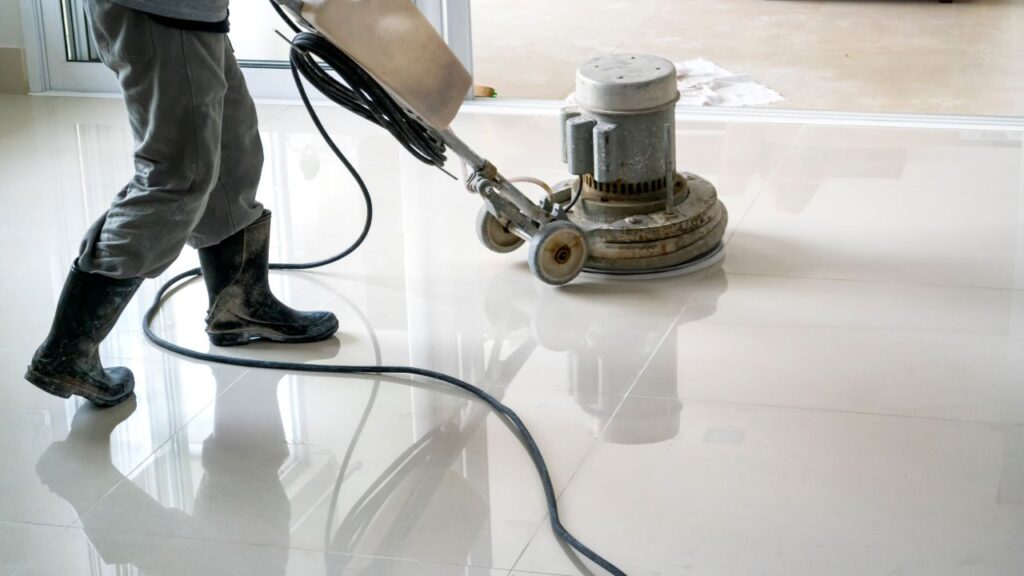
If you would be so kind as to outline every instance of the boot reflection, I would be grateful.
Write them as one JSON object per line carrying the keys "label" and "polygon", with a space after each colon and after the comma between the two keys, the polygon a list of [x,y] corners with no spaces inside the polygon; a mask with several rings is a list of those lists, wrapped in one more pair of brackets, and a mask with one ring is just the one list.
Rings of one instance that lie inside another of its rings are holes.
{"label": "boot reflection", "polygon": [[[262,573],[283,574],[287,565],[291,509],[290,502],[280,479],[279,471],[289,456],[277,395],[278,385],[285,375],[281,373],[258,373],[235,384],[246,388],[245,402],[229,402],[221,395],[216,403],[213,432],[204,442],[201,459],[204,475],[199,484],[192,518],[198,537],[216,539],[241,540],[251,543],[282,547],[269,563],[266,557],[261,558],[261,565],[251,567]],[[227,397],[236,399],[244,395],[234,394]]]}
{"label": "boot reflection", "polygon": [[[133,564],[146,573],[177,573],[210,574],[201,558],[183,540],[158,540],[97,529],[104,517],[117,516],[120,531],[146,534],[169,529],[179,532],[191,530],[192,519],[180,510],[165,508],[126,478],[112,465],[109,438],[114,428],[131,415],[137,407],[134,398],[113,409],[102,412],[88,405],[80,407],[74,417],[67,439],[50,445],[37,464],[36,471],[41,481],[55,494],[68,502],[79,516],[86,536],[106,564]],[[123,488],[119,490],[117,503],[104,498],[90,511],[90,506],[102,497],[109,487],[123,481]]]}
{"label": "boot reflection", "polygon": [[[36,471],[41,481],[54,493],[69,503],[78,514],[85,534],[104,563],[134,566],[146,574],[222,575],[227,574],[285,574],[289,556],[291,505],[278,473],[290,455],[278,402],[278,385],[287,374],[275,372],[254,372],[235,383],[238,372],[215,366],[211,369],[218,386],[212,432],[202,444],[201,464],[203,472],[190,513],[177,507],[164,506],[136,483],[145,484],[153,494],[175,495],[164,500],[178,501],[187,510],[192,482],[191,466],[173,466],[181,459],[170,457],[171,467],[158,457],[132,482],[112,465],[110,436],[114,429],[135,411],[135,399],[103,412],[84,404],[75,414],[67,440],[53,443],[37,462]],[[339,345],[334,338],[306,352],[303,361],[335,356]],[[171,451],[177,444],[188,462],[188,429],[182,429],[171,441]],[[222,394],[232,384],[245,388],[245,394]],[[104,492],[117,484],[117,488],[104,498]],[[144,535],[172,535],[176,538],[163,538]]]}

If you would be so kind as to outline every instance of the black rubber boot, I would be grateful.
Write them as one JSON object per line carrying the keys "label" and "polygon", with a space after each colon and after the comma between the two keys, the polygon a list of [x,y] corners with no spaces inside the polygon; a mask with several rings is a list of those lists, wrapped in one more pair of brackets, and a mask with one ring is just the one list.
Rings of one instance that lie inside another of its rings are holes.
{"label": "black rubber boot", "polygon": [[266,210],[257,221],[217,245],[199,250],[200,261],[209,297],[210,306],[206,319],[208,336],[213,344],[219,346],[239,346],[258,340],[287,343],[316,342],[330,337],[338,330],[338,321],[334,314],[327,312],[305,312],[297,311],[281,303],[271,292],[268,281],[269,246],[271,214]]}
{"label": "black rubber boot", "polygon": [[123,367],[104,369],[100,361],[98,350],[99,344],[109,333],[124,309],[142,283],[142,278],[117,279],[81,271],[73,265],[62,291],[49,335],[35,354],[25,376],[30,383],[51,394],[65,398],[78,395],[101,407],[115,406],[133,395],[134,379],[130,370]]}

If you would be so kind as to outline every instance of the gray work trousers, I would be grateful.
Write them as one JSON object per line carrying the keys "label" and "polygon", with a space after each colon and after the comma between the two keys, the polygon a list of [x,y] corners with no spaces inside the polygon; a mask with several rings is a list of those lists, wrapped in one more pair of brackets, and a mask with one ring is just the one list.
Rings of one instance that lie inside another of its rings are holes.
{"label": "gray work trousers", "polygon": [[82,270],[116,278],[157,277],[172,264],[186,244],[199,248],[215,245],[260,218],[264,207],[255,199],[264,160],[255,107],[225,34],[176,29],[157,23],[146,14],[103,0],[88,0],[93,38],[103,63],[117,74],[129,115],[135,142],[133,177],[114,199],[110,208],[85,234],[77,266]]}

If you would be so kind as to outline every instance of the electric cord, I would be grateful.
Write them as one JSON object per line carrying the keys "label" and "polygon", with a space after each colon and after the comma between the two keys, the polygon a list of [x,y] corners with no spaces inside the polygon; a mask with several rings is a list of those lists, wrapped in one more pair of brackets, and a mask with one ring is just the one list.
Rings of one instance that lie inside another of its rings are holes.
{"label": "electric cord", "polygon": [[579,200],[582,195],[583,187],[582,177],[577,179],[577,187],[573,194],[572,198],[569,204],[563,210],[567,213],[572,210]]}
{"label": "electric cord", "polygon": [[527,183],[532,184],[544,190],[544,191],[549,198],[553,196],[554,192],[548,183],[538,178],[522,176],[523,177],[513,177],[507,178],[508,182],[513,183]]}
{"label": "electric cord", "polygon": [[[342,51],[318,34],[301,31],[274,1],[270,0],[273,7],[296,34],[291,43],[291,72],[303,104],[321,136],[358,185],[366,206],[366,218],[359,236],[342,252],[326,259],[305,263],[273,263],[268,267],[273,270],[309,270],[339,261],[354,252],[366,239],[373,222],[372,199],[368,188],[358,171],[331,138],[310,101],[302,81],[302,77],[337,104],[386,129],[415,157],[426,163],[443,169],[445,147],[423,124],[411,116],[364,70]],[[168,293],[181,282],[202,276],[201,268],[194,268],[174,276],[160,287],[144,317],[143,332],[153,344],[170,352],[200,361],[258,369],[308,373],[360,375],[397,375],[416,376],[448,384],[469,393],[484,402],[509,425],[521,440],[539,476],[547,506],[550,525],[556,536],[580,554],[615,576],[625,576],[625,572],[589,548],[569,532],[561,522],[555,491],[548,467],[538,444],[518,414],[486,391],[451,375],[418,367],[380,365],[355,365],[331,365],[252,359],[197,351],[168,341],[155,333],[153,326]],[[339,82],[317,63],[315,58],[323,59],[344,82]]]}

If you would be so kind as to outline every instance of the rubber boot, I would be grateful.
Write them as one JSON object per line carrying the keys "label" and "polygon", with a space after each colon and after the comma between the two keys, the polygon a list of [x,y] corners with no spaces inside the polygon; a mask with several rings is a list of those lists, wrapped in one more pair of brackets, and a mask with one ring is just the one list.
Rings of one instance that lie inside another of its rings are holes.
{"label": "rubber boot", "polygon": [[330,337],[338,330],[338,319],[331,312],[301,312],[284,305],[271,292],[268,280],[269,245],[271,214],[265,210],[263,215],[249,226],[214,246],[200,249],[199,256],[210,304],[206,320],[209,339],[215,346],[239,346],[258,340],[286,343],[316,342]]}
{"label": "rubber boot", "polygon": [[142,278],[116,279],[97,274],[83,272],[73,265],[62,291],[49,335],[36,352],[25,376],[30,383],[51,394],[65,398],[78,395],[101,407],[115,406],[133,395],[134,377],[129,369],[122,367],[103,369],[98,352],[99,344],[109,333],[126,306],[142,283]]}

